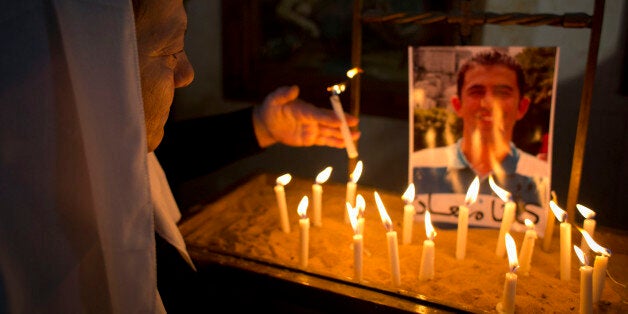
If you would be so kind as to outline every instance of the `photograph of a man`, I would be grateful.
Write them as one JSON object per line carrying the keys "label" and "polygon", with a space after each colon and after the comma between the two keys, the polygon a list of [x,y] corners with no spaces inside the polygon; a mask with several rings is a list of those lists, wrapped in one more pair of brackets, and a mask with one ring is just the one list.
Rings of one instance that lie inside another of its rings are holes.
{"label": "photograph of a man", "polygon": [[[440,47],[424,51],[414,51],[414,68],[418,72],[412,76],[414,89],[411,93],[411,109],[414,119],[409,174],[417,189],[419,207],[430,210],[435,221],[455,222],[458,206],[464,204],[464,197],[470,184],[476,176],[480,179],[480,195],[470,222],[476,225],[490,226],[499,224],[503,202],[499,201],[487,182],[490,175],[500,187],[509,192],[513,201],[517,202],[517,220],[522,228],[524,219],[528,218],[538,224],[544,224],[545,207],[549,196],[550,168],[548,149],[554,71],[540,75],[551,80],[549,86],[540,88],[549,98],[538,103],[544,97],[539,97],[526,79],[526,74],[536,69],[525,69],[514,56],[519,55],[522,60],[533,63],[535,49],[516,47]],[[526,131],[515,133],[515,126],[526,117],[534,104],[536,113],[534,123],[525,123]],[[448,62],[441,63],[427,62],[431,57],[443,55]],[[439,93],[429,88],[441,85]]]}

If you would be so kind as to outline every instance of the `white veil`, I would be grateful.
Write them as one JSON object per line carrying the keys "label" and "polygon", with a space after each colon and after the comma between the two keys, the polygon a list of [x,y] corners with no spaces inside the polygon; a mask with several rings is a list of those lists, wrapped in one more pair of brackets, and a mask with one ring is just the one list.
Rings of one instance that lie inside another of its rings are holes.
{"label": "white veil", "polygon": [[73,1],[19,0],[0,3],[0,186],[0,312],[23,313],[99,313],[104,312],[145,313],[164,312],[156,287],[156,276],[153,207],[150,196],[144,123],[132,6],[129,0],[91,0]]}

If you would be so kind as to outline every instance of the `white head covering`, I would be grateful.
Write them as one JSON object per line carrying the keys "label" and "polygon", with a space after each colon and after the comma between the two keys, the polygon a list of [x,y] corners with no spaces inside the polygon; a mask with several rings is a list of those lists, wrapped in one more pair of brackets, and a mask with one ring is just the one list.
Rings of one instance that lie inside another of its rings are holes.
{"label": "white head covering", "polygon": [[93,0],[71,1],[19,0],[0,3],[0,176],[0,312],[27,313],[51,312],[56,313],[102,312],[147,313],[164,312],[156,287],[156,276],[153,207],[150,193],[145,131],[132,6],[129,0]]}

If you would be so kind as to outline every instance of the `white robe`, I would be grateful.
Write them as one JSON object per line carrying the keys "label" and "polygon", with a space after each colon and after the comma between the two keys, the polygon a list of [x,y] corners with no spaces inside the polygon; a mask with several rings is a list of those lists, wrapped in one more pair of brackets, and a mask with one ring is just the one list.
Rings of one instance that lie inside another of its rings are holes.
{"label": "white robe", "polygon": [[154,154],[147,154],[133,13],[130,0],[19,0],[0,3],[0,183],[0,312],[23,313],[165,313],[156,285],[155,231],[174,244],[191,264],[176,223],[180,215]]}

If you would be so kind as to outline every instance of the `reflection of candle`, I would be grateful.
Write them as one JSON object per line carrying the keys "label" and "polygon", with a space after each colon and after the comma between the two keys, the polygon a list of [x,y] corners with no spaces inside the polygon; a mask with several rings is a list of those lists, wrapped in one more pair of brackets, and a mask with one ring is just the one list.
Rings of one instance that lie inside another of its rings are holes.
{"label": "reflection of candle", "polygon": [[308,198],[307,196],[303,196],[298,206],[297,212],[300,218],[299,222],[300,230],[300,265],[302,268],[306,268],[308,264],[309,254],[309,224],[310,222],[307,216]]}
{"label": "reflection of candle", "polygon": [[456,259],[464,259],[466,254],[466,247],[468,228],[468,223],[469,209],[468,207],[476,201],[479,190],[479,177],[476,176],[469,187],[465,199],[465,204],[459,207],[458,218],[457,232],[456,253]]}
{"label": "reflection of candle", "polygon": [[[595,228],[596,226],[596,222],[594,218],[596,214],[594,211],[580,204],[575,204],[580,214],[585,218],[583,222],[583,229],[588,232],[588,233],[592,238],[594,235]],[[581,241],[580,247],[584,254],[588,254],[589,248],[584,238]]]}
{"label": "reflection of candle", "polygon": [[[328,87],[327,91],[331,92],[330,101],[332,105],[334,111],[341,122],[341,131],[345,144],[347,153],[349,158],[358,158],[358,153],[355,144],[352,139],[350,131],[348,126],[346,120],[340,99],[338,95],[345,91],[346,85],[343,83]],[[347,71],[347,76],[351,78],[358,73],[362,71],[355,68]]]}
{"label": "reflection of candle", "polygon": [[[345,201],[350,203],[352,207],[356,207],[356,197],[357,183],[361,175],[363,167],[362,161],[357,161],[355,168],[351,174],[350,179],[347,183],[346,192],[346,199]],[[345,222],[349,224],[349,218],[347,213],[345,211]]]}
{"label": "reflection of candle", "polygon": [[276,184],[274,188],[275,193],[278,205],[281,227],[282,231],[286,233],[290,233],[290,227],[288,219],[287,205],[286,202],[284,186],[290,182],[292,178],[290,174],[284,174],[276,179]]}
{"label": "reflection of candle", "polygon": [[515,298],[516,292],[517,276],[515,273],[518,267],[518,263],[516,249],[516,245],[512,237],[509,233],[505,233],[505,243],[508,257],[509,261],[509,266],[510,270],[505,276],[505,280],[503,294],[501,302],[497,304],[496,310],[500,313],[515,313]]}
{"label": "reflection of candle", "polygon": [[354,265],[354,274],[355,280],[359,282],[362,281],[363,277],[362,265],[363,265],[362,259],[363,253],[363,236],[360,232],[358,223],[358,219],[359,209],[356,207],[352,207],[347,201],[346,205],[352,228],[354,232],[353,239]]}
{"label": "reflection of candle", "polygon": [[423,241],[423,246],[421,258],[419,277],[420,281],[430,280],[434,278],[434,271],[435,249],[435,245],[433,240],[436,235],[436,233],[431,223],[431,217],[430,212],[426,209],[424,217],[425,228],[427,239]]}
{"label": "reflection of candle", "polygon": [[312,224],[318,227],[322,225],[321,210],[322,212],[322,184],[326,182],[330,176],[332,171],[332,167],[327,167],[317,175],[316,179],[316,183],[312,185],[313,207],[313,213]]}
{"label": "reflection of candle", "polygon": [[489,184],[493,190],[498,196],[501,200],[505,202],[500,229],[496,250],[496,255],[501,257],[504,256],[505,250],[505,245],[504,243],[505,235],[510,229],[515,217],[516,211],[516,204],[512,201],[510,197],[510,193],[496,185],[492,177],[493,176],[489,176]]}
{"label": "reflection of candle", "polygon": [[[554,216],[550,207],[548,205],[547,210],[547,215],[546,213],[547,221],[546,228],[543,239],[543,244],[542,249],[547,252],[549,252],[551,247],[551,242],[553,235],[554,226],[556,221]],[[554,191],[551,192],[552,198],[552,200],[556,203],[557,203],[557,199],[556,195]]]}
{"label": "reflection of candle", "polygon": [[574,245],[573,247],[582,265],[579,270],[580,272],[580,314],[589,314],[593,313],[592,298],[592,280],[593,268],[590,266],[588,266],[586,258],[582,250]]}
{"label": "reflection of candle", "polygon": [[405,201],[403,219],[403,223],[402,244],[410,244],[412,239],[412,231],[414,219],[415,209],[413,203],[415,196],[415,187],[413,183],[410,183],[408,187],[402,196],[402,199]]}
{"label": "reflection of candle", "polygon": [[601,246],[592,239],[588,232],[584,230],[580,230],[589,248],[600,255],[597,255],[595,259],[593,268],[592,291],[592,302],[596,303],[600,300],[605,284],[606,272],[608,260],[611,254],[610,250]]}
{"label": "reflection of candle", "polygon": [[396,287],[400,285],[400,272],[398,250],[397,233],[393,229],[392,221],[391,220],[378,193],[375,190],[374,195],[380,216],[385,228],[388,232],[386,233],[389,258],[393,283]]}
{"label": "reflection of candle", "polygon": [[533,254],[534,247],[537,236],[534,223],[530,220],[526,218],[525,223],[527,229],[525,233],[523,242],[520,250],[519,257],[521,261],[521,271],[524,275],[528,275],[531,268],[531,262]]}
{"label": "reflection of candle", "polygon": [[567,221],[567,213],[563,210],[552,200],[549,205],[553,212],[557,220],[560,221],[560,274],[561,280],[570,280],[571,260],[572,241],[571,240],[571,225]]}
{"label": "reflection of candle", "polygon": [[364,228],[365,220],[364,216],[365,208],[365,201],[362,195],[358,194],[356,198],[356,205],[358,212],[358,217],[357,221],[358,225],[358,230],[359,234],[364,234]]}

